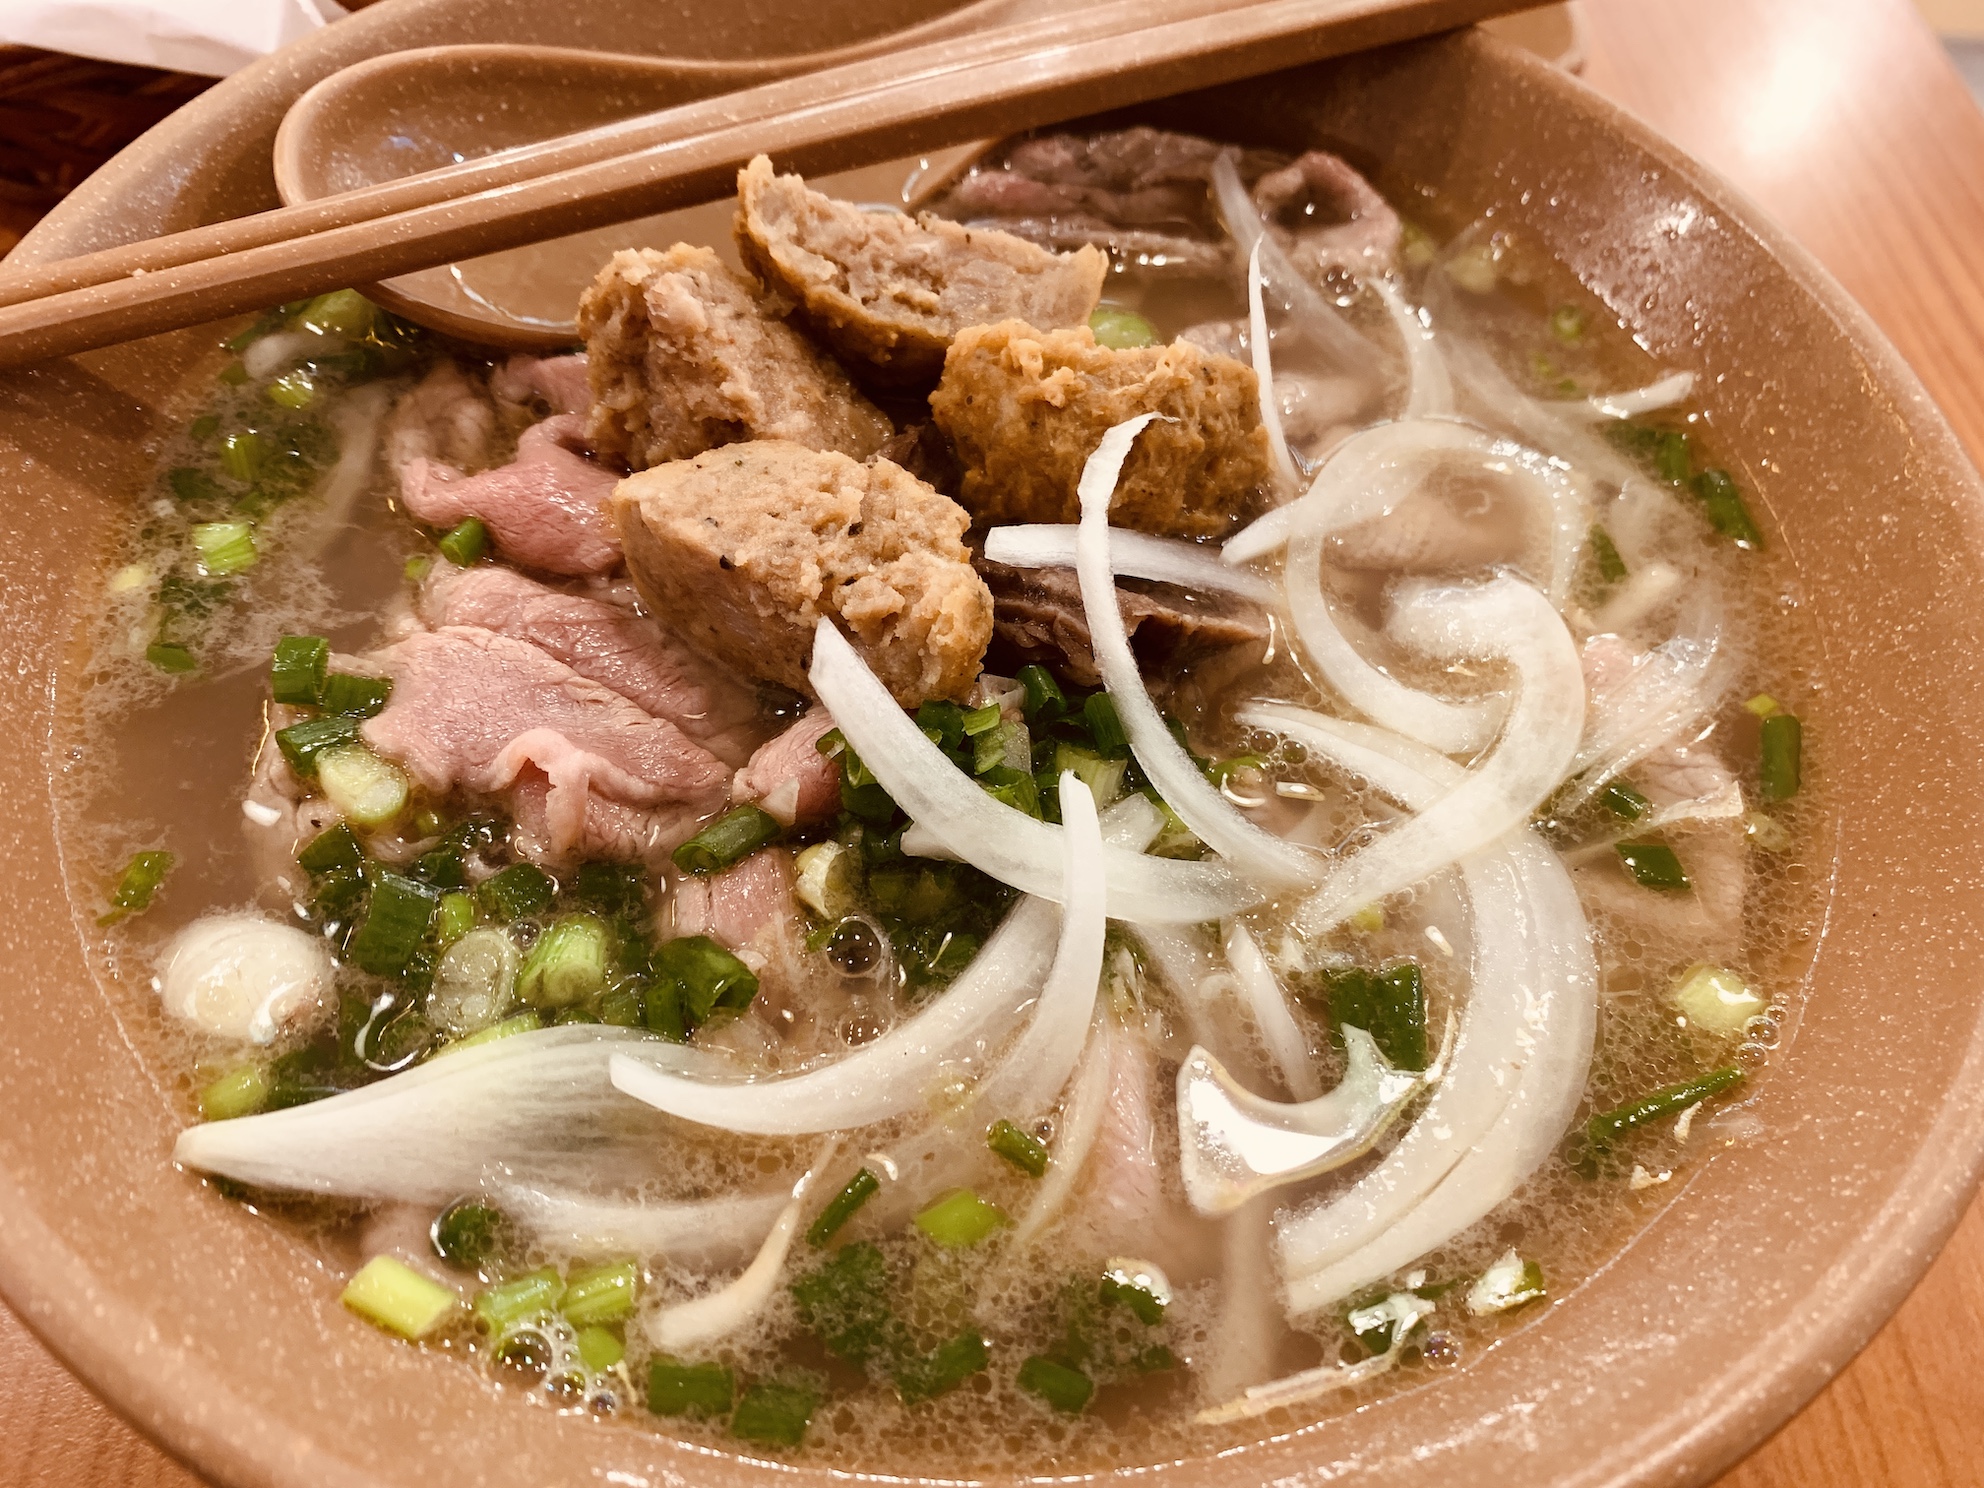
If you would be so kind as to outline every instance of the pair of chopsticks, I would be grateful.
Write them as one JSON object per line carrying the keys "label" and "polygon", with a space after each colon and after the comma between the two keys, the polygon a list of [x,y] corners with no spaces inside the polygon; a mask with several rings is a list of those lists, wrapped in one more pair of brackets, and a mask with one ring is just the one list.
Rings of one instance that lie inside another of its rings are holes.
{"label": "pair of chopsticks", "polygon": [[728,195],[738,169],[758,152],[808,172],[1025,129],[1446,29],[1536,3],[1531,0],[1106,0],[1071,12],[960,36],[777,81],[363,189],[0,276],[0,368],[15,367]]}

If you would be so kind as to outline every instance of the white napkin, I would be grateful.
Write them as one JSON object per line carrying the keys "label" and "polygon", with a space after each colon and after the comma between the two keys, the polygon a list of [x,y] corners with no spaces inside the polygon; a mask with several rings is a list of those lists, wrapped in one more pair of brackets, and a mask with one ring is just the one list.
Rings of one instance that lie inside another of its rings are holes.
{"label": "white napkin", "polygon": [[0,44],[24,45],[103,60],[221,77],[348,14],[335,0],[0,0]]}

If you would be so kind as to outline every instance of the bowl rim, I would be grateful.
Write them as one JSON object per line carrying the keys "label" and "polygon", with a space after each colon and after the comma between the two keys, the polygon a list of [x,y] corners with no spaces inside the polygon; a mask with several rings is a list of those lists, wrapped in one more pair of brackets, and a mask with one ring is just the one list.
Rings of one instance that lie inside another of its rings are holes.
{"label": "bowl rim", "polygon": [[[1900,1181],[1832,1266],[1742,1358],[1757,1364],[1741,1384],[1679,1430],[1662,1420],[1561,1481],[1593,1488],[1708,1480],[1751,1450],[1799,1410],[1863,1347],[1920,1279],[1967,1207],[1984,1171],[1984,1018],[1980,1018]],[[184,1462],[231,1483],[357,1484],[375,1481],[317,1442],[235,1402],[224,1378],[175,1343],[141,1361],[115,1343],[119,1324],[141,1324],[138,1314],[95,1285],[88,1264],[43,1222],[13,1174],[0,1167],[0,1294],[58,1357],[118,1412]],[[1662,163],[1695,191],[1727,208],[1735,226],[1758,240],[1796,287],[1834,320],[1841,335],[1905,411],[1911,435],[1928,448],[1937,466],[1961,478],[1973,503],[1984,507],[1984,482],[1919,377],[1830,273],[1743,191],[1593,88],[1486,34],[1475,30],[1464,40]],[[287,76],[291,97],[303,92],[299,66],[332,47],[318,34],[229,78],[146,133],[57,207],[10,255],[16,265],[50,260],[138,175],[158,168],[185,130],[227,117],[233,98]],[[345,54],[412,10],[444,11],[453,0],[400,0],[340,24],[336,48]],[[203,1410],[188,1409],[189,1382],[206,1395]]]}

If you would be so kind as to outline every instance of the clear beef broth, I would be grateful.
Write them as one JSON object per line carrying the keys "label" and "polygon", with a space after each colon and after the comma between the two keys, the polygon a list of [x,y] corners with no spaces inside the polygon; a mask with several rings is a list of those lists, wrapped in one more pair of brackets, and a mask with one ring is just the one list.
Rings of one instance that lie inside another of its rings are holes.
{"label": "clear beef broth", "polygon": [[[1639,435],[1610,443],[1654,494],[1633,509],[1596,477],[1600,520],[1633,521],[1634,572],[1671,565],[1685,582],[1632,612],[1629,586],[1588,551],[1566,607],[1579,634],[1614,632],[1635,656],[1673,634],[1691,594],[1716,592],[1722,606],[1718,701],[1681,733],[1696,762],[1717,760],[1743,792],[1734,814],[1660,824],[1643,763],[1621,774],[1628,796],[1537,807],[1536,832],[1560,855],[1588,915],[1599,980],[1590,1076],[1561,1145],[1485,1217],[1357,1292],[1292,1322],[1283,1313],[1269,1223],[1339,1193],[1404,1138],[1412,1109],[1361,1159],[1213,1218],[1192,1212],[1181,1181],[1175,1082],[1189,1049],[1203,1042],[1256,1093],[1290,1098],[1271,1045],[1232,997],[1174,983],[1180,953],[1223,976],[1218,937],[1202,926],[1176,930],[1171,959],[1114,930],[1103,959],[1111,1122],[1142,1068],[1144,1167],[1089,1169],[1042,1241],[1020,1244],[1008,1223],[957,1249],[933,1242],[926,1206],[959,1183],[1009,1217],[1025,1214],[1042,1181],[979,1147],[968,1079],[945,1076],[914,1113],[852,1132],[800,1216],[803,1229],[858,1162],[884,1181],[827,1244],[797,1240],[761,1308],[722,1337],[671,1351],[649,1334],[658,1311],[731,1281],[757,1243],[717,1263],[641,1256],[638,1312],[609,1320],[610,1349],[576,1323],[508,1332],[464,1307],[428,1337],[539,1400],[737,1451],[795,1450],[724,1410],[648,1412],[650,1361],[728,1369],[738,1398],[759,1384],[812,1393],[803,1460],[853,1470],[948,1477],[1160,1464],[1308,1424],[1469,1365],[1548,1306],[1481,1290],[1512,1251],[1559,1302],[1612,1260],[1700,1162],[1755,1132],[1742,1087],[1683,1102],[1595,1147],[1589,1120],[1721,1068],[1756,1076],[1789,1028],[1824,906],[1829,838],[1818,771],[1788,800],[1757,800],[1761,714],[1822,714],[1818,654],[1781,544],[1742,551],[1685,497],[1714,466],[1715,430],[1685,402],[1625,420]],[[117,1016],[189,1122],[244,1059],[243,1046],[165,1017],[150,979],[171,936],[214,909],[251,908],[318,932],[325,916],[273,881],[242,793],[274,726],[267,657],[280,635],[324,636],[338,655],[361,655],[407,619],[414,567],[447,561],[401,507],[387,459],[356,472],[323,511],[339,455],[381,438],[382,414],[449,358],[480,379],[493,365],[469,347],[347,336],[366,356],[319,374],[304,409],[271,405],[269,375],[190,386],[188,434],[160,452],[157,498],[118,541],[64,677],[60,794],[70,886]],[[1459,414],[1521,441],[1481,364],[1529,400],[1569,400],[1650,383],[1661,373],[1563,268],[1488,222],[1407,222],[1394,282],[1455,358],[1468,347]],[[1258,698],[1346,715],[1281,613],[1264,648],[1205,655],[1152,680],[1198,755],[1230,763],[1225,795],[1278,835],[1340,857],[1372,844],[1405,815],[1394,800],[1235,713]],[[952,968],[867,901],[848,936],[809,910],[747,1012],[709,1017],[694,1041],[773,1077],[863,1045],[944,996]],[[1280,895],[1239,915],[1277,977],[1322,1091],[1347,1078],[1346,1045],[1329,1012],[1342,975],[1414,965],[1430,1054],[1468,1008],[1474,934],[1450,870],[1317,934],[1295,934],[1300,896]],[[1314,344],[1276,333],[1277,402],[1305,480],[1351,432],[1391,417],[1402,391],[1383,305],[1345,271],[1317,286],[1376,347],[1377,373],[1354,387]],[[1149,246],[1116,255],[1102,295],[1154,331],[1248,359],[1246,279],[1153,259]],[[670,1162],[622,1182],[615,1199],[657,1203],[784,1190],[820,1155],[821,1138],[740,1137],[674,1123]],[[255,516],[256,559],[209,593],[188,554],[195,524],[227,521],[226,503],[170,472],[215,469],[215,444],[248,427],[297,470]],[[381,1250],[419,1251],[440,1206],[297,1199],[216,1180],[223,1193],[260,1204],[346,1275]],[[1532,519],[1498,482],[1451,473],[1426,494],[1484,561],[1415,569],[1426,579],[1473,584],[1509,568],[1533,578],[1548,561]],[[341,967],[331,1037],[375,1039],[360,1085],[433,1058],[445,1044],[414,987]],[[566,1281],[621,1256],[512,1224],[504,1248],[450,1273],[429,1249],[415,1261],[469,1297],[549,1265]],[[568,896],[515,918],[513,935],[542,937],[573,904],[660,945],[682,910],[683,874],[659,868],[612,913]],[[1325,546],[1325,580],[1339,613],[1381,627],[1395,578],[1354,528]],[[1637,834],[1670,843],[1696,873],[1692,901],[1734,885],[1740,908],[1688,916],[1635,876],[1614,845]],[[408,857],[457,823],[503,810],[492,795],[429,797],[418,790],[374,850]],[[1677,1010],[1676,988],[1703,962],[1769,1004],[1742,1027],[1715,1033]],[[1508,686],[1506,665],[1433,663],[1373,639],[1398,679],[1464,699]],[[177,859],[156,903],[99,927],[117,872],[135,851],[158,847]],[[1273,1409],[1202,1420],[1252,1386],[1337,1365],[1342,1380]],[[532,396],[498,408],[478,463],[501,465],[545,404]],[[1110,1222],[1113,1184],[1141,1185],[1147,1257]],[[1026,1131],[1051,1153],[1076,1121],[1074,1087]],[[974,921],[951,924],[951,941],[986,934],[1010,898],[984,879]],[[498,843],[465,850],[466,892],[519,853]],[[1131,1296],[1109,1270],[1153,1261],[1169,1280]],[[764,694],[763,736],[791,720],[791,697]],[[1407,1300],[1404,1320],[1354,1311]],[[553,874],[561,897],[582,889],[570,867]],[[979,1339],[976,1368],[944,1350]],[[247,1052],[269,1069],[283,1043]],[[1071,1403],[1069,1371],[1094,1391]]]}

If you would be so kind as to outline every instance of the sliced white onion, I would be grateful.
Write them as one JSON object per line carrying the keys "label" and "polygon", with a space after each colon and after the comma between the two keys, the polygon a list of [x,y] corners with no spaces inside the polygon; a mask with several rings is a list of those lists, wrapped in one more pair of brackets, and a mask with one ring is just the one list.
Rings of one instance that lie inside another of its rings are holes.
{"label": "sliced white onion", "polygon": [[1106,1013],[1095,1022],[1065,1104],[1050,1156],[1048,1170],[1014,1232],[1014,1243],[1021,1247],[1041,1233],[1055,1218],[1073,1190],[1074,1184],[1095,1142],[1107,1106],[1112,1074],[1111,1040],[1119,1036]]}
{"label": "sliced white onion", "polygon": [[[1222,563],[1217,550],[1197,543],[1118,528],[1109,529],[1111,566],[1118,574],[1173,584],[1203,592],[1227,593],[1261,604],[1276,604],[1280,598],[1277,587],[1254,573]],[[1018,568],[1074,568],[1079,524],[1014,524],[989,529],[983,553],[988,560]]]}
{"label": "sliced white onion", "polygon": [[1298,329],[1334,361],[1349,370],[1364,371],[1373,352],[1370,342],[1345,319],[1340,310],[1300,273],[1272,234],[1267,232],[1256,207],[1237,171],[1237,152],[1227,151],[1215,158],[1210,173],[1214,204],[1241,253],[1251,258],[1258,244],[1264,282],[1288,307]]}
{"label": "sliced white onion", "polygon": [[948,1064],[986,1056],[1003,1040],[1048,963],[1054,941],[1056,909],[1045,901],[1026,899],[1010,911],[967,968],[943,994],[884,1035],[825,1065],[798,1074],[756,1079],[691,1078],[649,1060],[647,1048],[616,1054],[609,1071],[614,1086],[637,1100],[685,1120],[730,1131],[774,1135],[832,1132],[882,1121],[924,1107]]}
{"label": "sliced white onion", "polygon": [[1243,922],[1230,921],[1223,936],[1226,957],[1259,1036],[1285,1087],[1299,1101],[1311,1101],[1323,1093],[1303,1031],[1289,1010],[1283,988]]}
{"label": "sliced white onion", "polygon": [[1433,1075],[1392,1069],[1365,1030],[1345,1026],[1347,1069],[1340,1083],[1328,1093],[1292,1102],[1270,1101],[1246,1090],[1203,1047],[1193,1047],[1180,1069],[1176,1084],[1181,1173],[1189,1201],[1203,1215],[1224,1215],[1269,1189],[1338,1168],[1365,1154]]}
{"label": "sliced white onion", "polygon": [[756,1317],[775,1294],[790,1246],[803,1216],[806,1197],[838,1150],[838,1140],[830,1142],[795,1184],[789,1198],[749,1266],[731,1282],[711,1292],[653,1313],[645,1322],[645,1330],[658,1349],[676,1354],[696,1349],[733,1334]]}
{"label": "sliced white onion", "polygon": [[1380,297],[1400,336],[1408,375],[1408,392],[1400,417],[1406,419],[1452,415],[1454,408],[1453,387],[1434,333],[1422,314],[1408,305],[1396,287],[1380,275],[1364,281]]}
{"label": "sliced white onion", "polygon": [[1693,372],[1681,371],[1669,374],[1642,388],[1598,395],[1576,402],[1562,405],[1560,411],[1563,417],[1592,422],[1633,418],[1683,402],[1692,393],[1696,379]]}
{"label": "sliced white onion", "polygon": [[594,1026],[567,1026],[534,1031],[455,1051],[365,1087],[298,1107],[191,1127],[178,1137],[173,1158],[183,1166],[263,1187],[351,1197],[445,1204],[493,1176],[581,1191],[603,1191],[653,1175],[671,1137],[668,1125],[615,1093],[607,1076],[615,1051],[638,1047],[646,1058],[681,1072],[713,1073],[723,1066],[713,1055],[625,1030]]}
{"label": "sliced white onion", "polygon": [[1628,629],[1646,617],[1682,588],[1687,577],[1668,562],[1655,561],[1634,569],[1613,591],[1591,617],[1591,625],[1597,632],[1615,632]]}
{"label": "sliced white onion", "polygon": [[498,1182],[487,1185],[487,1192],[504,1215],[541,1244],[566,1253],[629,1256],[700,1266],[727,1266],[756,1247],[790,1200],[788,1192],[738,1194],[704,1200],[682,1201],[598,1197],[570,1192],[547,1184],[528,1185]]}
{"label": "sliced white onion", "polygon": [[1285,499],[1302,489],[1303,481],[1288,447],[1275,392],[1269,333],[1264,305],[1261,255],[1266,233],[1257,233],[1249,253],[1247,274],[1250,324],[1250,352],[1257,383],[1257,392],[1261,421],[1269,443],[1273,470]]}
{"label": "sliced white onion", "polygon": [[1715,708],[1735,673],[1722,651],[1719,625],[1711,624],[1704,633],[1676,635],[1636,659],[1630,676],[1591,693],[1587,733],[1569,769],[1578,778],[1562,798],[1561,810],[1573,811],[1595,797],[1605,785]]}
{"label": "sliced white onion", "polygon": [[[902,710],[830,620],[823,619],[817,631],[810,675],[815,690],[865,765],[929,839],[991,876],[1032,896],[1060,902],[1064,894],[1062,828],[1035,819],[991,797],[957,769]],[[1264,898],[1266,892],[1218,863],[1174,861],[1104,846],[1109,917],[1133,923],[1191,923],[1224,918]]]}
{"label": "sliced white onion", "polygon": [[1086,464],[1077,488],[1082,510],[1077,570],[1095,661],[1135,756],[1156,790],[1200,839],[1224,857],[1234,870],[1257,882],[1285,888],[1313,884],[1319,880],[1318,864],[1312,854],[1254,825],[1220,793],[1171,734],[1143,682],[1117,605],[1114,575],[1110,563],[1108,512],[1123,464],[1138,433],[1157,416],[1147,413],[1107,430]]}

